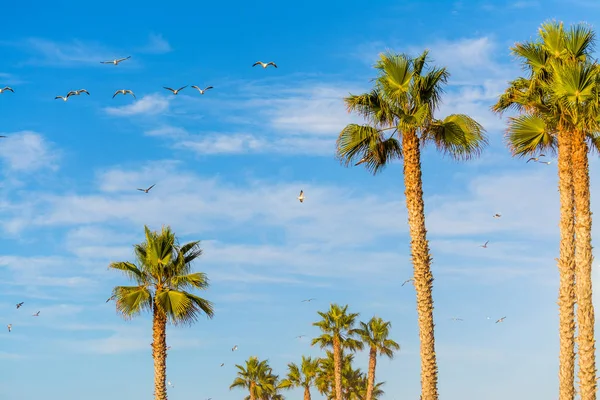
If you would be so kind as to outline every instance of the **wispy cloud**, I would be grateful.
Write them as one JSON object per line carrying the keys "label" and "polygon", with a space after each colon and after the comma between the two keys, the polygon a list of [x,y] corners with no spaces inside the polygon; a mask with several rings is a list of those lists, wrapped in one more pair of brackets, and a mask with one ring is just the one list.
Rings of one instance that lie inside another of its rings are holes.
{"label": "wispy cloud", "polygon": [[166,112],[169,108],[169,98],[156,94],[152,94],[146,95],[130,104],[119,107],[108,107],[104,108],[105,112],[110,115],[115,116],[123,117],[141,115],[157,115]]}
{"label": "wispy cloud", "polygon": [[518,9],[529,8],[537,7],[541,6],[539,1],[515,1],[517,2],[510,3],[509,7]]}
{"label": "wispy cloud", "polygon": [[56,148],[53,143],[49,142],[41,135],[35,132],[29,131],[23,131],[11,133],[2,133],[8,138],[1,138],[2,142],[0,148],[0,159],[3,163],[10,171],[26,172],[31,172],[43,169],[57,170],[60,153]]}
{"label": "wispy cloud", "polygon": [[116,58],[114,51],[97,42],[87,42],[75,39],[70,41],[62,42],[39,38],[30,38],[10,44],[32,54],[32,58],[24,63],[27,64],[60,67],[71,67],[83,65],[90,66],[101,66],[100,61]]}
{"label": "wispy cloud", "polygon": [[6,85],[15,85],[24,83],[26,82],[21,79],[14,74],[8,73],[0,72],[0,87],[4,87]]}
{"label": "wispy cloud", "polygon": [[141,53],[154,54],[162,54],[170,52],[173,50],[168,41],[164,38],[162,34],[158,34],[150,33],[147,44],[137,50]]}

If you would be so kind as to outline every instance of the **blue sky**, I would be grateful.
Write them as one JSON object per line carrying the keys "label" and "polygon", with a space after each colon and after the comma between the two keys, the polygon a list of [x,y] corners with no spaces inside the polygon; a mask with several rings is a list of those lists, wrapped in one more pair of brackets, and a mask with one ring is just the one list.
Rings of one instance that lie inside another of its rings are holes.
{"label": "blue sky", "polygon": [[[176,385],[168,395],[173,400],[191,398],[233,400],[246,394],[227,390],[235,376],[234,365],[253,355],[268,359],[277,373],[286,374],[286,364],[321,352],[296,335],[315,336],[316,311],[326,309],[330,302],[346,303],[366,321],[375,314],[393,322],[392,336],[403,348],[394,361],[380,360],[377,379],[385,381],[386,399],[419,397],[418,335],[413,287],[399,284],[412,275],[400,163],[374,178],[360,168],[343,168],[333,157],[337,132],[357,118],[347,114],[340,98],[369,89],[377,54],[387,48],[415,54],[428,47],[436,64],[448,66],[452,76],[439,116],[459,111],[476,117],[489,130],[491,145],[481,159],[460,165],[427,149],[423,156],[427,220],[433,255],[435,313],[441,394],[447,400],[553,398],[557,385],[557,280],[558,204],[555,167],[512,160],[502,141],[503,121],[487,111],[506,81],[520,72],[507,51],[510,44],[533,37],[540,23],[550,18],[595,24],[599,6],[591,1],[513,1],[501,6],[482,1],[379,2],[350,1],[256,2],[127,2],[107,0],[102,2],[11,2],[2,25],[0,86],[13,86],[15,93],[0,93],[0,133],[9,136],[1,142],[0,323],[14,325],[12,334],[0,328],[1,388],[6,399],[22,400],[40,397],[63,400],[116,398],[147,399],[152,393],[149,315],[125,323],[105,301],[113,287],[127,281],[106,267],[110,261],[132,260],[132,244],[142,241],[144,223],[155,229],[169,223],[184,242],[201,239],[205,254],[195,267],[211,277],[212,287],[203,295],[216,304],[216,316],[188,328],[169,328],[168,378]],[[203,96],[189,87],[175,97],[161,87],[187,85],[215,86]],[[53,98],[83,87],[91,93],[61,102]],[[592,197],[598,199],[598,160],[592,160]],[[277,62],[279,69],[250,67],[256,60]],[[116,67],[98,62],[131,55],[131,59]],[[116,89],[132,89],[138,97],[111,96]],[[157,183],[148,195],[134,189]],[[301,188],[307,195],[303,205],[295,199]],[[366,370],[366,355],[360,354],[356,363]],[[503,325],[492,321],[506,315]],[[489,239],[489,249],[477,247]]]}

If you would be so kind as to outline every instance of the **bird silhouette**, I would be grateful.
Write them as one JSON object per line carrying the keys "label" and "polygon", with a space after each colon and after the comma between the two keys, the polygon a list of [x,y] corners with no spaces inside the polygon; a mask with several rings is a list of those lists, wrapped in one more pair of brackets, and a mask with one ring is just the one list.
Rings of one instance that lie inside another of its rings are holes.
{"label": "bird silhouette", "polygon": [[120,89],[122,90],[118,90],[113,94],[112,98],[113,98],[118,94],[124,94],[122,95],[131,94],[136,100],[136,97],[132,90]]}
{"label": "bird silhouette", "polygon": [[0,93],[2,93],[6,91],[10,91],[10,92],[14,93],[14,90],[10,87],[7,86],[3,88],[0,88]]}
{"label": "bird silhouette", "polygon": [[213,89],[213,86],[209,86],[203,89],[195,85],[192,85],[191,88],[194,88],[198,90],[201,95],[202,95],[208,90]]}
{"label": "bird silhouette", "polygon": [[310,302],[317,299],[313,298],[309,298],[311,299],[307,299],[300,301],[303,302]]}
{"label": "bird silhouette", "polygon": [[302,204],[305,198],[303,190],[301,190],[299,196],[297,198]]}
{"label": "bird silhouette", "polygon": [[19,309],[24,303],[25,302],[21,302],[16,304],[16,308]]}
{"label": "bird silhouette", "polygon": [[112,64],[116,66],[117,65],[123,61],[127,60],[131,58],[131,56],[128,56],[128,57],[106,61],[102,61],[99,63],[106,64]]}
{"label": "bird silhouette", "polygon": [[136,190],[141,191],[147,193],[156,185],[154,184],[152,185],[146,189],[143,189],[139,188]]}
{"label": "bird silhouette", "polygon": [[489,240],[487,241],[482,245],[481,245],[478,247],[486,248],[488,247]]}
{"label": "bird silhouette", "polygon": [[500,218],[501,216],[501,214],[497,213],[493,215],[493,218]]}
{"label": "bird silhouette", "polygon": [[90,93],[85,89],[80,89],[78,90],[71,91],[67,94],[70,95],[80,95],[82,93],[87,93],[85,94],[90,95]]}
{"label": "bird silhouette", "polygon": [[276,68],[278,68],[276,64],[273,62],[269,62],[265,63],[260,61],[257,61],[257,62],[253,64],[253,67],[257,65],[261,65],[263,68],[267,68],[270,64],[271,65]]}
{"label": "bird silhouette", "polygon": [[39,316],[40,312],[39,310],[38,312],[37,312],[33,314],[32,315],[32,316],[37,317]]}
{"label": "bird silhouette", "polygon": [[231,350],[232,352],[237,350],[238,348],[237,344],[236,346],[235,344]]}
{"label": "bird silhouette", "polygon": [[414,278],[411,278],[407,279],[407,280],[403,282],[401,286],[403,286],[407,283],[412,282],[414,282]]}
{"label": "bird silhouette", "polygon": [[506,318],[506,316],[505,316],[501,318],[496,321],[495,323],[499,323],[503,322]]}
{"label": "bird silhouette", "polygon": [[163,87],[163,88],[168,90],[172,92],[174,94],[172,95],[177,95],[180,91],[187,87],[187,85],[182,87],[178,89],[175,89],[177,90],[167,87]]}

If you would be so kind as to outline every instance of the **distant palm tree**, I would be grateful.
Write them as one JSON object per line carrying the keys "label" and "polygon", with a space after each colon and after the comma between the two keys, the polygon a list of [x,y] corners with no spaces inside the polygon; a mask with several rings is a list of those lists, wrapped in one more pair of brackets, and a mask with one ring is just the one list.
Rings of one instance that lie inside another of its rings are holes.
{"label": "distant palm tree", "polygon": [[367,388],[364,400],[373,400],[373,392],[375,385],[375,378],[377,355],[384,355],[391,359],[394,355],[394,351],[400,350],[399,344],[393,340],[389,338],[389,333],[391,326],[391,322],[384,322],[380,317],[373,317],[368,323],[360,322],[360,327],[357,332],[358,335],[366,346],[369,348],[369,363]]}
{"label": "distant palm tree", "polygon": [[311,400],[311,395],[310,388],[315,385],[315,381],[317,376],[319,365],[319,359],[314,360],[310,357],[302,356],[302,361],[299,367],[294,363],[288,363],[288,372],[287,377],[280,382],[279,387],[284,389],[299,388],[303,388],[304,392],[304,400]]}
{"label": "distant palm tree", "polygon": [[[332,400],[336,399],[335,380],[335,371],[334,352],[327,350],[324,358],[319,359],[319,367],[315,384],[316,387],[321,394],[326,396],[327,400]],[[343,397],[348,393],[349,387],[348,377],[352,375],[353,371],[353,366],[354,354],[351,353],[347,354],[342,353],[341,386]]]}
{"label": "distant palm tree", "polygon": [[468,159],[480,154],[487,143],[484,127],[468,116],[461,114],[450,115],[441,120],[434,117],[434,113],[438,106],[449,75],[447,69],[433,67],[426,71],[428,51],[415,58],[394,54],[382,54],[375,67],[379,73],[375,81],[375,86],[370,92],[358,95],[351,95],[344,99],[349,111],[358,113],[368,121],[365,125],[349,124],[341,132],[337,141],[337,156],[346,166],[362,164],[375,174],[382,170],[387,164],[396,159],[403,159],[405,195],[409,228],[420,337],[422,400],[438,400],[437,378],[438,372],[435,348],[432,287],[431,258],[426,232],[421,163],[421,147],[428,142],[434,144],[439,151],[457,159]]}
{"label": "distant palm tree", "polygon": [[156,400],[167,400],[166,381],[166,325],[168,321],[174,325],[194,323],[201,313],[212,319],[214,313],[212,303],[187,291],[191,289],[206,290],[209,286],[206,273],[191,273],[191,263],[202,254],[198,241],[188,243],[181,246],[177,244],[176,237],[169,227],[163,227],[161,232],[153,232],[145,225],[146,242],[133,246],[138,265],[129,262],[112,262],[109,267],[123,272],[137,284],[133,286],[118,286],[113,289],[111,299],[115,301],[117,311],[125,318],[129,319],[144,311],[151,311],[153,315],[153,334],[152,353],[154,360],[154,378],[155,388],[154,395]]}
{"label": "distant palm tree", "polygon": [[351,351],[362,350],[363,343],[353,338],[356,333],[354,326],[359,313],[347,313],[348,305],[342,307],[337,304],[331,304],[328,312],[318,312],[322,320],[312,324],[321,329],[322,335],[312,340],[312,346],[318,344],[321,348],[332,347],[335,367],[334,380],[335,384],[336,400],[342,400],[342,371],[343,347]]}
{"label": "distant palm tree", "polygon": [[238,368],[237,376],[230,386],[230,390],[234,388],[246,388],[249,392],[249,400],[263,400],[275,391],[275,379],[273,379],[272,369],[270,367],[267,360],[260,361],[257,357],[250,357],[246,362],[246,366],[236,365],[237,370]]}

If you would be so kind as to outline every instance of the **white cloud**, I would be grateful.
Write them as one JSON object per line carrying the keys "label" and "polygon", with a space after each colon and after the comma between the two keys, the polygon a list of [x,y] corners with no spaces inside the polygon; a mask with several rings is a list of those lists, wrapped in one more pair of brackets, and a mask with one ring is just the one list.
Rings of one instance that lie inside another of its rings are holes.
{"label": "white cloud", "polygon": [[8,138],[0,138],[0,158],[10,171],[31,172],[43,169],[49,169],[54,170],[58,168],[57,161],[59,157],[59,153],[53,144],[44,139],[43,135],[30,131],[23,131],[12,133],[2,133]]}
{"label": "white cloud", "polygon": [[117,116],[153,115],[160,114],[168,110],[170,99],[158,94],[149,94],[151,95],[146,95],[130,104],[119,107],[108,107],[104,108],[105,112],[110,115]]}
{"label": "white cloud", "polygon": [[147,44],[139,49],[138,51],[142,53],[155,54],[162,54],[170,52],[173,50],[170,45],[168,41],[164,38],[162,34],[158,34],[150,33]]}
{"label": "white cloud", "polygon": [[18,77],[13,74],[0,72],[0,87],[4,87],[6,85],[14,85],[21,84],[25,82]]}
{"label": "white cloud", "polygon": [[26,62],[26,64],[43,65],[59,67],[67,67],[80,65],[93,66],[101,66],[100,61],[116,58],[114,53],[103,45],[96,42],[87,42],[75,39],[67,42],[61,42],[40,38],[29,38],[22,41],[18,42],[12,44],[34,54],[34,58]]}

